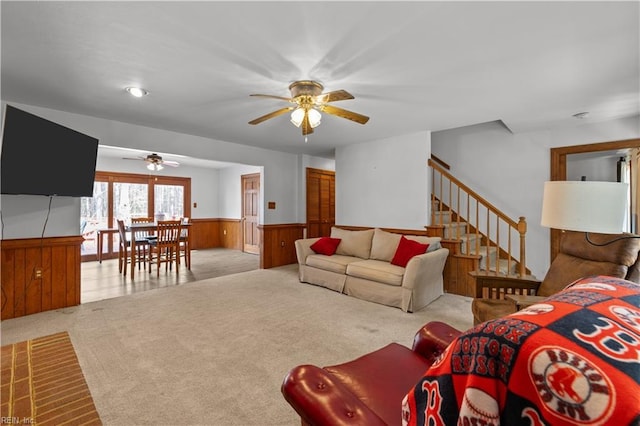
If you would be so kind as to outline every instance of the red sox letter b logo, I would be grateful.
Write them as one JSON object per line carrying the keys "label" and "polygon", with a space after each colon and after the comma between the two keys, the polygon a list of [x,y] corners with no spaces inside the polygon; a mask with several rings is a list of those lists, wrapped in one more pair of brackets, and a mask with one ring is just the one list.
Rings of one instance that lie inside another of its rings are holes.
{"label": "red sox letter b logo", "polygon": [[621,362],[632,363],[640,363],[640,340],[639,336],[620,326],[616,323],[606,318],[600,317],[599,320],[606,322],[605,326],[595,325],[596,329],[593,333],[587,334],[583,333],[578,330],[573,331],[574,336],[593,347],[600,352],[608,357]]}

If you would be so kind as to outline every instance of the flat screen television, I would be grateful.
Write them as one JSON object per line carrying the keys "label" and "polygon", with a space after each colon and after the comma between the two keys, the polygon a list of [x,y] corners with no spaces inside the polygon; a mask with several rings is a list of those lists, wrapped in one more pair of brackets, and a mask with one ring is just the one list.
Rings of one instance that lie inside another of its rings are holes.
{"label": "flat screen television", "polygon": [[0,170],[1,194],[89,197],[93,196],[98,139],[92,137],[11,106],[7,105],[5,111]]}

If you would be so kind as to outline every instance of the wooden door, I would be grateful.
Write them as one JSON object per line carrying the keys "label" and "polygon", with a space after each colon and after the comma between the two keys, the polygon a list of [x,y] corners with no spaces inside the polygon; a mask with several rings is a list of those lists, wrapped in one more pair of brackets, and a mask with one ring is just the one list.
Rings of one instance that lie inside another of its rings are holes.
{"label": "wooden door", "polygon": [[331,228],[335,223],[335,172],[331,171],[309,168],[307,168],[306,187],[307,237],[308,238],[330,235]]}
{"label": "wooden door", "polygon": [[258,217],[260,209],[259,201],[260,185],[260,174],[241,175],[242,189],[242,197],[243,251],[255,254],[259,254],[260,250],[259,234],[258,229]]}

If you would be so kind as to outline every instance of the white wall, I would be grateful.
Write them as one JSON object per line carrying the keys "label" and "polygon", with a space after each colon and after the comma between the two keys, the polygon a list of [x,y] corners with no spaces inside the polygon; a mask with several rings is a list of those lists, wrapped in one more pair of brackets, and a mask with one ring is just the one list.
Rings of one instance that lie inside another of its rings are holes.
{"label": "white wall", "polygon": [[80,198],[72,197],[52,197],[36,195],[2,195],[0,202],[2,225],[2,239],[51,237],[58,236],[80,235]]}
{"label": "white wall", "polygon": [[528,224],[527,241],[527,265],[538,278],[543,278],[549,265],[549,230],[540,226],[543,183],[550,177],[550,148],[629,139],[640,137],[640,116],[596,123],[581,122],[575,126],[536,132],[513,134],[498,122],[482,124],[432,133],[431,140],[431,152],[451,166],[451,173],[514,219],[525,215]]}
{"label": "white wall", "polygon": [[[246,174],[261,173],[261,181],[260,183],[261,191],[264,184],[261,167],[238,165],[219,169],[219,213],[218,217],[228,219],[240,219],[242,215],[241,207],[242,203],[242,195],[241,176]],[[261,209],[259,217],[259,223],[262,223],[263,214]]]}
{"label": "white wall", "polygon": [[617,182],[617,162],[619,158],[615,156],[582,158],[579,154],[567,156],[567,166],[566,168],[567,180],[581,181],[582,176],[585,176],[587,181],[600,181]]}
{"label": "white wall", "polygon": [[338,148],[336,154],[336,224],[342,225],[420,229],[429,223],[430,175],[426,164],[431,152],[431,134],[427,131],[418,133]]}

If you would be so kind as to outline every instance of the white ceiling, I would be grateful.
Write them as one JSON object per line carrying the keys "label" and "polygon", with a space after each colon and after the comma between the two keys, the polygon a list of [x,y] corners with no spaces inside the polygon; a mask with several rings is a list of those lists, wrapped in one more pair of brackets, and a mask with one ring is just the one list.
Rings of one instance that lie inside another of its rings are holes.
{"label": "white ceiling", "polygon": [[[13,2],[1,1],[2,69],[2,100],[45,107],[293,153],[332,156],[334,147],[427,130],[435,131],[501,119],[514,133],[576,123],[571,114],[589,110],[588,120],[598,121],[640,114],[640,2],[329,2],[151,2]],[[307,144],[285,114],[253,127],[247,121],[288,105],[278,100],[250,97],[253,92],[289,97],[288,84],[299,79],[315,79],[324,84],[326,91],[345,89],[356,97],[335,105],[372,117],[365,126],[326,114]],[[139,100],[124,93],[124,87],[138,84],[151,92]]]}

